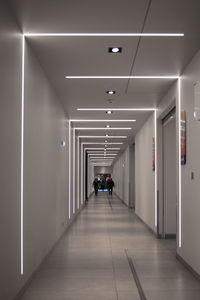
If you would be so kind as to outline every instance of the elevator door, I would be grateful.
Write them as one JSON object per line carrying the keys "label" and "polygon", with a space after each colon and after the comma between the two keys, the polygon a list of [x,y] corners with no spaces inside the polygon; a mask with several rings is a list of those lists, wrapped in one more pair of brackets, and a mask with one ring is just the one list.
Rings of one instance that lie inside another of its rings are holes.
{"label": "elevator door", "polygon": [[163,184],[164,188],[163,199],[164,201],[163,206],[164,210],[163,215],[164,220],[163,225],[163,233],[165,238],[175,238],[176,236],[176,178],[176,116],[173,112],[163,123],[163,153],[164,157],[163,166],[164,167],[163,172],[164,177]]}

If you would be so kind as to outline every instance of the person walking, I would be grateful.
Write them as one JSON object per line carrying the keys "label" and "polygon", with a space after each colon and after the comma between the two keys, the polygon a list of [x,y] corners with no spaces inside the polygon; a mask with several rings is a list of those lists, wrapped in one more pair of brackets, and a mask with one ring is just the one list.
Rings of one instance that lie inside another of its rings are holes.
{"label": "person walking", "polygon": [[98,180],[96,177],[93,182],[93,183],[95,194],[96,197],[98,193],[98,187],[99,185]]}
{"label": "person walking", "polygon": [[114,185],[114,182],[111,177],[108,182],[108,185],[109,195],[112,195],[112,193]]}

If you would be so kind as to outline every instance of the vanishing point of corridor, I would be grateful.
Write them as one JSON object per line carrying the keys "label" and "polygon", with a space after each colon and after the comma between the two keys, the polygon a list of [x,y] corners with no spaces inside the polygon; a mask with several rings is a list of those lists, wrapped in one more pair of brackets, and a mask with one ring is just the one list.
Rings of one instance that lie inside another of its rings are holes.
{"label": "vanishing point of corridor", "polygon": [[[200,300],[200,284],[175,258],[175,240],[158,240],[142,222],[138,219],[133,210],[128,209],[116,196],[109,196],[103,192],[96,197],[92,196],[86,206],[80,213],[76,219],[41,266],[21,300],[114,300],[118,299],[123,300],[137,300],[141,299],[156,300]],[[139,288],[135,283],[139,281]],[[134,278],[136,273],[136,282]]]}

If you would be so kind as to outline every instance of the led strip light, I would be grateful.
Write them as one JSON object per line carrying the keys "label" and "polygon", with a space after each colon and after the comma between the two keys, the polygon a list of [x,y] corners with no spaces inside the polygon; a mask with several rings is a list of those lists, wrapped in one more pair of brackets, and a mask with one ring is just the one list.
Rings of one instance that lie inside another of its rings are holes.
{"label": "led strip light", "polygon": [[[182,33],[26,33],[22,35],[22,80],[21,103],[21,163],[20,176],[21,180],[20,199],[20,211],[21,217],[20,232],[21,240],[20,244],[21,248],[21,252],[20,256],[21,260],[21,276],[24,272],[24,227],[24,196],[23,192],[24,188],[24,107],[25,71],[25,37],[74,37],[78,36],[93,37],[99,37],[103,36],[108,37],[118,37],[122,36],[129,37],[136,37],[140,36],[145,37],[182,37],[185,35]],[[181,228],[182,230],[181,221],[181,163],[180,138],[181,134],[180,121],[181,97],[180,77],[178,76],[98,76],[98,78],[126,78],[131,79],[131,78],[140,79],[150,78],[159,79],[178,79],[178,88],[179,122],[178,130],[179,146],[179,247],[181,247]],[[153,110],[155,109],[111,109],[114,110],[133,110],[138,111]],[[66,76],[66,78],[86,78],[87,77],[74,76]],[[69,137],[70,146],[69,149],[69,157],[70,159],[71,143],[71,138]],[[69,208],[70,206],[70,183],[69,185]],[[69,162],[69,184],[70,182],[70,160]],[[96,76],[86,76],[89,78],[97,78]],[[105,143],[108,144],[124,144],[122,143]],[[155,145],[157,149],[157,141],[155,141]],[[87,109],[78,109],[81,110],[89,110]],[[104,110],[111,110],[109,109],[101,109]],[[69,211],[69,218],[70,216],[70,209]],[[86,143],[89,144],[95,144],[93,143]],[[105,144],[104,142],[99,144]],[[113,120],[109,120],[110,122]],[[155,136],[156,139],[156,133]],[[81,145],[82,148],[82,142]],[[156,193],[157,196],[157,190]]]}

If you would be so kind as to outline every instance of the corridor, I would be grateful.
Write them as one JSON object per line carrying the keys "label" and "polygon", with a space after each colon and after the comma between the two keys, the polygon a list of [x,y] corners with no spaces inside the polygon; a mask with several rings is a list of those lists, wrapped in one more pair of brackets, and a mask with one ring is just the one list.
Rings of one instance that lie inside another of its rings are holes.
{"label": "corridor", "polygon": [[137,300],[141,299],[139,295],[129,263],[132,261],[144,293],[148,300],[200,300],[200,283],[175,259],[175,242],[172,240],[158,240],[142,222],[138,218],[133,211],[128,209],[116,196],[110,196],[102,192],[97,197],[91,196],[87,205],[80,213],[42,265],[40,269],[33,279],[21,300],[98,300],[102,299],[107,300]]}

